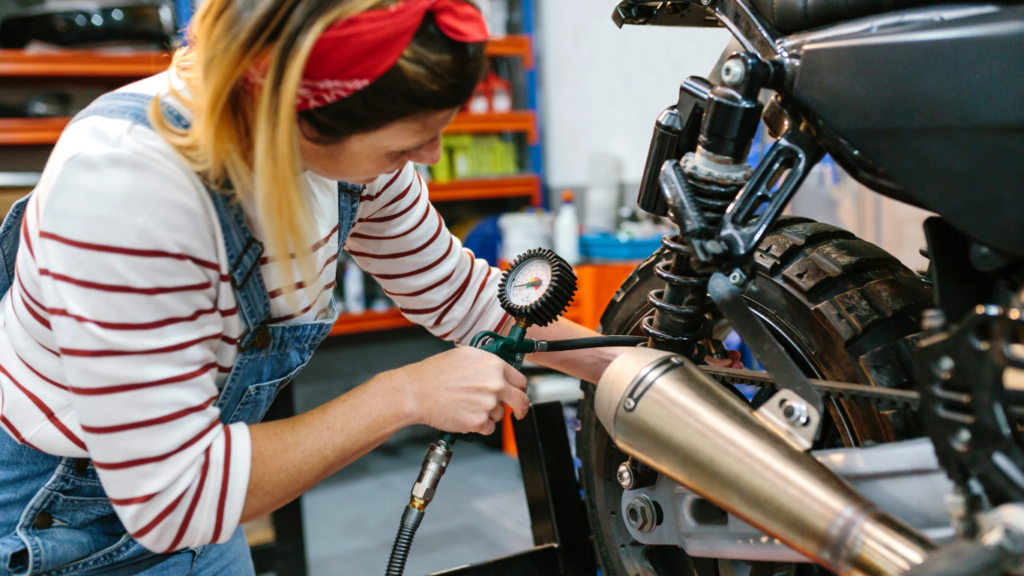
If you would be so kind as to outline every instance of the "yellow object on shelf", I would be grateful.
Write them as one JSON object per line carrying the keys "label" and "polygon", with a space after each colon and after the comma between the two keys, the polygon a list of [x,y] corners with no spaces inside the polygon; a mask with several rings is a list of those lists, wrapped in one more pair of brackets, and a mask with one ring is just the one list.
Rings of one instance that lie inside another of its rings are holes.
{"label": "yellow object on shelf", "polygon": [[436,164],[429,167],[432,179],[430,181],[442,184],[452,180],[451,159],[451,150],[442,145],[442,155],[440,161]]}
{"label": "yellow object on shelf", "polygon": [[519,173],[517,148],[514,143],[495,135],[477,136],[467,134],[443,135],[442,140],[442,160],[430,170],[435,181],[444,182],[454,179],[459,179],[511,175]]}

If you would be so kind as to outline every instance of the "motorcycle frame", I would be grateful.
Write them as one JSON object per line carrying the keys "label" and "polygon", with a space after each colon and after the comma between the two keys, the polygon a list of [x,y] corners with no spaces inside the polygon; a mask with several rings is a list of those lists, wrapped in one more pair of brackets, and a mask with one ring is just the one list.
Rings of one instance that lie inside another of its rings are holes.
{"label": "motorcycle frame", "polygon": [[[806,88],[797,88],[798,73],[809,56],[805,48],[873,36],[892,38],[898,35],[943,26],[928,33],[953,39],[957,37],[956,20],[998,15],[1007,8],[995,5],[939,5],[879,14],[787,36],[779,32],[746,0],[673,0],[662,2],[622,0],[612,15],[616,24],[688,27],[726,27],[744,49],[786,69],[785,81],[776,88],[782,106],[791,118],[790,126],[806,124],[803,129],[853,178],[870,189],[902,202],[939,213],[957,214],[964,222],[959,227],[978,239],[1012,254],[1024,250],[1019,240],[1007,239],[1006,234],[993,236],[985,222],[968,215],[973,212],[957,203],[959,185],[940,195],[922,195],[921,190],[932,190],[946,181],[902,173],[900,179],[909,179],[908,188],[901,184],[896,175],[874,162],[870,150],[879,146],[876,141],[851,143],[844,135],[804,102]],[[971,127],[974,137],[984,128],[974,120],[1006,97],[993,88],[971,98],[970,82],[951,83],[958,86],[933,104],[948,112],[952,122]],[[977,51],[1002,64],[1011,45],[983,44],[987,39],[983,34],[968,41],[964,48]],[[885,90],[878,81],[871,85],[886,107],[895,105],[913,94],[912,86],[901,91]],[[993,196],[987,200],[1017,206],[1016,194],[994,187]],[[928,61],[947,58],[949,54],[923,47],[913,58]],[[813,66],[843,65],[831,56],[814,58]],[[1000,129],[1016,131],[1016,120],[1003,120]],[[999,182],[1003,186],[1017,180],[1012,170]],[[963,76],[963,71],[950,69],[943,78]],[[885,77],[888,82],[896,71],[887,69]],[[1016,68],[1003,66],[1008,74]],[[997,122],[989,116],[983,122]]]}
{"label": "motorcycle frame", "polygon": [[[641,25],[695,27],[714,27],[721,26],[727,28],[746,50],[756,53],[766,61],[778,58],[786,59],[790,56],[775,40],[783,36],[744,0],[710,0],[706,3],[674,0],[665,2],[644,2],[632,0],[625,0],[617,6],[612,19],[618,27],[628,24]],[[709,20],[706,14],[714,18]],[[705,13],[695,9],[703,9]]]}

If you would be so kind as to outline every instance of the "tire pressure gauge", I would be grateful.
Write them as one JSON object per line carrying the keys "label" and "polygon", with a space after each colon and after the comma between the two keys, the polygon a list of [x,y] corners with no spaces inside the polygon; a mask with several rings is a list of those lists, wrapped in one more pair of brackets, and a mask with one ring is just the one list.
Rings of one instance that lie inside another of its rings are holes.
{"label": "tire pressure gauge", "polygon": [[[552,251],[545,249],[532,249],[517,257],[500,281],[498,297],[501,307],[517,320],[507,336],[491,331],[482,331],[475,335],[469,345],[496,355],[517,370],[521,369],[526,354],[549,351],[557,352],[604,346],[635,346],[647,341],[646,337],[615,336],[568,339],[551,342],[535,340],[526,337],[527,328],[532,325],[545,326],[558,318],[573,300],[577,286],[577,280],[570,266]],[[402,523],[392,551],[387,570],[388,576],[402,576],[413,538],[450,458],[455,435],[443,434],[440,440],[428,450],[419,477],[412,490],[410,502],[402,517]]]}
{"label": "tire pressure gauge", "polygon": [[530,250],[518,256],[509,269],[504,273],[500,284],[498,297],[502,308],[522,324],[527,325],[545,326],[558,318],[567,308],[572,301],[577,288],[577,279],[570,266],[560,257],[551,250],[538,248]]}

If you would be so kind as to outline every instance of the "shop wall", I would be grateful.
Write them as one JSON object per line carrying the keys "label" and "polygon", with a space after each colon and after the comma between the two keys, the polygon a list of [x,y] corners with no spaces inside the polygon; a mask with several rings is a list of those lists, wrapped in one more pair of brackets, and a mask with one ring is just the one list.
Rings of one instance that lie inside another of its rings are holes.
{"label": "shop wall", "polygon": [[690,75],[707,76],[731,37],[725,29],[693,29],[626,26],[619,30],[610,19],[617,0],[537,0],[538,24],[537,45],[541,99],[541,123],[544,133],[546,184],[556,189],[586,185],[588,160],[593,154],[610,153],[619,157],[623,164],[623,183],[639,183],[654,123],[660,112],[676,101],[680,82]]}

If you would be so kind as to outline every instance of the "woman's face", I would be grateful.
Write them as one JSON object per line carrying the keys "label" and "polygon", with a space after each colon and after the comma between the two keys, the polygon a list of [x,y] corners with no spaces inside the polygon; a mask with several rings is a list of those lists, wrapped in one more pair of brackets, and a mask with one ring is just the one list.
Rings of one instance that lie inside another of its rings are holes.
{"label": "woman's face", "polygon": [[372,132],[350,136],[338,143],[326,145],[313,142],[304,137],[300,129],[300,150],[304,169],[331,180],[342,181],[360,184],[369,184],[381,175],[399,170],[409,161],[430,165],[438,163],[441,156],[441,132],[452,120],[458,110],[453,109],[423,114],[400,120]]}

